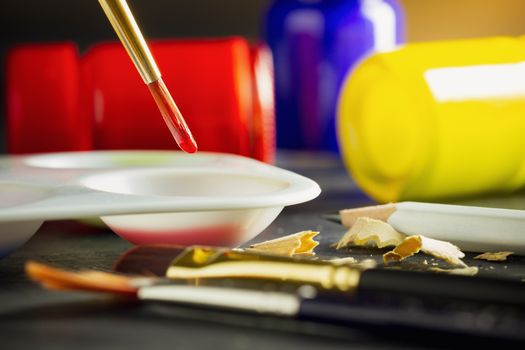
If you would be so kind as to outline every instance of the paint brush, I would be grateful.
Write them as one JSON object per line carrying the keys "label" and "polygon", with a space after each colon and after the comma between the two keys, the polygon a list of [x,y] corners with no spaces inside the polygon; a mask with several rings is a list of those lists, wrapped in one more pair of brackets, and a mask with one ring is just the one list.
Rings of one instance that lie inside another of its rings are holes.
{"label": "paint brush", "polygon": [[398,231],[408,235],[422,234],[432,238],[451,242],[463,250],[476,252],[508,250],[518,253],[525,254],[525,211],[517,210],[494,208],[414,202],[401,202],[389,204],[351,209],[340,210],[341,224],[350,228],[358,217],[368,217],[386,221]]}
{"label": "paint brush", "polygon": [[34,281],[49,289],[65,291],[70,290],[100,292],[110,293],[130,297],[136,297],[139,286],[155,283],[159,278],[148,279],[143,277],[137,279],[117,274],[93,270],[80,271],[76,272],[64,270],[33,261],[28,261],[25,265],[26,275]]}
{"label": "paint brush", "polygon": [[328,261],[310,260],[302,258],[281,257],[225,248],[195,246],[186,248],[166,245],[156,245],[134,247],[123,254],[115,264],[114,269],[121,273],[150,276],[157,275],[173,280],[192,280],[198,282],[228,278],[233,279],[249,279],[253,280],[312,285],[319,289],[346,294],[368,294],[384,293],[389,295],[410,296],[422,298],[475,301],[485,303],[498,303],[525,306],[525,286],[523,282],[482,277],[476,277],[386,269],[371,269],[363,270],[347,265],[336,265]]}
{"label": "paint brush", "polygon": [[170,131],[180,148],[187,153],[193,153],[197,151],[197,145],[181,113],[168,90],[163,80],[159,69],[135,20],[129,7],[125,0],[99,0],[100,4],[127,52],[141,76],[144,82],[148,87]]}
{"label": "paint brush", "polygon": [[[26,272],[29,277],[48,289],[57,290],[101,292],[136,298],[143,301],[188,305],[204,308],[213,308],[310,320],[348,326],[370,327],[374,332],[399,330],[419,330],[488,337],[509,340],[523,340],[525,335],[520,330],[525,324],[525,316],[523,310],[503,305],[491,305],[487,309],[476,303],[442,300],[438,303],[434,300],[415,299],[409,295],[359,294],[342,294],[315,288],[309,285],[297,285],[294,289],[286,291],[282,286],[272,290],[267,290],[264,285],[259,284],[257,288],[241,288],[229,282],[219,286],[194,285],[167,281],[163,278],[141,277],[129,277],[112,273],[90,270],[75,272],[55,268],[31,261],[26,264]],[[493,321],[489,324],[478,322],[480,315]]]}

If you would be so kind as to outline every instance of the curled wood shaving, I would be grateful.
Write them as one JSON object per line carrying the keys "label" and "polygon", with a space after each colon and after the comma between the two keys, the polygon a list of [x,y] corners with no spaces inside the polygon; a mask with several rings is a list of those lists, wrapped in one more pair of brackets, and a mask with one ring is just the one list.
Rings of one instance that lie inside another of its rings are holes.
{"label": "curled wood shaving", "polygon": [[441,259],[453,265],[468,267],[461,259],[465,256],[463,252],[460,251],[458,247],[448,242],[433,239],[419,235],[413,235],[405,238],[402,243],[396,246],[393,250],[388,252],[383,255],[384,262],[387,263],[394,261],[401,261],[421,251],[425,253]]}
{"label": "curled wood shaving", "polygon": [[351,245],[364,246],[372,244],[372,243],[379,248],[382,248],[388,246],[396,246],[402,242],[406,235],[398,232],[390,225],[388,223],[378,220],[365,217],[359,217],[348,231],[344,235],[336,245],[336,249],[340,249]]}
{"label": "curled wood shaving", "polygon": [[432,267],[428,270],[431,271],[442,273],[446,273],[455,275],[472,276],[476,275],[479,271],[478,267],[472,266],[465,266],[467,267],[463,267],[451,269],[444,269],[436,267]]}
{"label": "curled wood shaving", "polygon": [[509,255],[515,254],[513,253],[515,252],[503,251],[501,252],[488,252],[475,256],[474,259],[477,259],[491,261],[505,261]]}
{"label": "curled wood shaving", "polygon": [[299,255],[306,256],[311,256],[315,255],[314,248],[320,243],[313,238],[320,233],[315,231],[302,231],[297,233],[255,244],[246,249],[248,251],[253,251],[288,256],[295,256]]}

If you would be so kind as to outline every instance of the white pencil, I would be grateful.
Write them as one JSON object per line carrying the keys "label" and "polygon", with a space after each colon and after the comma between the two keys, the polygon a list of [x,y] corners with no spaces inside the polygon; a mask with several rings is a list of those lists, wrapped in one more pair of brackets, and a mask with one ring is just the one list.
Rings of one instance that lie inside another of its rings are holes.
{"label": "white pencil", "polygon": [[448,241],[467,251],[480,252],[506,250],[525,255],[525,210],[517,210],[454,205],[437,204],[416,202],[401,202],[390,204],[342,210],[340,214],[343,225],[350,227],[358,217],[364,216],[379,219],[387,222],[398,231],[408,235],[419,234],[432,238]]}

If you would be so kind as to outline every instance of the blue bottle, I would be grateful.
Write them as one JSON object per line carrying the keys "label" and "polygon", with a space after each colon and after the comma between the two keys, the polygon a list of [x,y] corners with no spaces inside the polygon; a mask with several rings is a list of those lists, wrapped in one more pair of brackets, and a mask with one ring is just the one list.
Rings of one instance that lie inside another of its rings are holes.
{"label": "blue bottle", "polygon": [[335,115],[339,90],[348,72],[358,61],[371,52],[390,50],[402,41],[404,30],[402,11],[395,0],[275,0],[270,6],[266,14],[264,25],[265,38],[273,53],[275,73],[277,132],[277,144],[279,148],[295,149],[338,150],[335,128]]}

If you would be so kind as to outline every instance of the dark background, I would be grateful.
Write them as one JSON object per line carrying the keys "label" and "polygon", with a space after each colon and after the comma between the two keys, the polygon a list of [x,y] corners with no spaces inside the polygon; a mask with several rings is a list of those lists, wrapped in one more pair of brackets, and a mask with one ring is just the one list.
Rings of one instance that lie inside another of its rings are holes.
{"label": "dark background", "polygon": [[[94,42],[102,40],[118,40],[96,0],[13,0],[2,2],[0,10],[0,152],[5,149],[4,122],[4,61],[6,49],[19,42],[58,41],[70,40],[78,43],[81,51]],[[264,10],[272,0],[127,0],[147,38],[214,37],[240,35],[256,41],[260,36],[261,22]],[[498,35],[516,35],[525,34],[525,1],[521,0],[398,0],[405,10],[407,23],[407,42],[417,41]]]}

